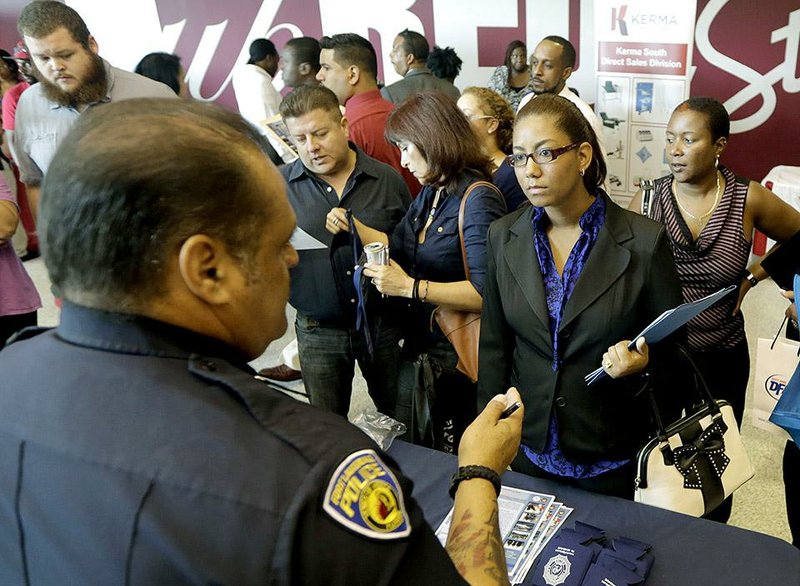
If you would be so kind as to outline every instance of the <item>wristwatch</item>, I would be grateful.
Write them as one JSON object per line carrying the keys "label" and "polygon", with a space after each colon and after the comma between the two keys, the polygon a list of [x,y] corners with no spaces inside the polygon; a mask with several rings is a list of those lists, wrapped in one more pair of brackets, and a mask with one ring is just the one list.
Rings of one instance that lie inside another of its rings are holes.
{"label": "wristwatch", "polygon": [[500,477],[495,471],[488,467],[476,465],[469,465],[467,466],[459,467],[456,473],[452,476],[449,491],[450,497],[454,499],[458,486],[462,481],[477,478],[482,478],[491,482],[494,487],[498,497],[501,489],[501,482]]}
{"label": "wristwatch", "polygon": [[749,271],[745,271],[743,274],[743,278],[747,280],[751,285],[753,287],[757,286],[759,284],[759,280]]}

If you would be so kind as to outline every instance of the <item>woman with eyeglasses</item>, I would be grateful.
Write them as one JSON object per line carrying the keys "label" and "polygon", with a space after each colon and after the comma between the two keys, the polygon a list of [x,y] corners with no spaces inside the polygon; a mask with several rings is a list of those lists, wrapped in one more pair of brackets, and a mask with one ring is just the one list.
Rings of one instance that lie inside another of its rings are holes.
{"label": "woman with eyeglasses", "polygon": [[492,159],[493,169],[492,181],[500,190],[506,201],[506,207],[509,212],[517,209],[528,202],[518,183],[513,169],[508,162],[507,158],[511,151],[514,117],[514,113],[508,104],[501,96],[491,89],[479,87],[466,87],[456,104],[469,121],[486,154]]}
{"label": "woman with eyeglasses", "polygon": [[[464,211],[464,239],[469,275],[465,274],[458,223],[459,210],[462,199],[473,183],[490,181],[490,164],[468,122],[454,102],[439,92],[419,92],[410,96],[397,107],[388,119],[385,132],[386,138],[400,148],[402,165],[410,170],[424,187],[404,217],[390,235],[373,229],[354,216],[353,222],[363,244],[380,242],[389,246],[391,263],[385,266],[367,265],[364,272],[380,292],[403,301],[405,331],[402,351],[405,364],[429,364],[419,376],[432,377],[435,397],[433,401],[434,447],[446,451],[456,451],[461,434],[477,413],[476,386],[456,368],[458,360],[455,350],[432,319],[431,313],[437,305],[474,312],[480,311],[486,267],[486,235],[489,224],[506,214],[504,199],[490,183],[478,186],[469,194]],[[403,376],[398,418],[411,428],[411,389]],[[326,228],[334,234],[349,229],[345,209],[335,208],[328,214]]]}
{"label": "woman with eyeglasses", "polygon": [[[688,323],[686,329],[688,347],[714,398],[728,400],[741,427],[749,376],[750,359],[740,305],[747,292],[768,276],[757,260],[748,267],[753,232],[756,228],[780,244],[800,230],[800,213],[757,182],[739,176],[719,162],[729,139],[730,119],[724,106],[717,100],[707,97],[693,97],[678,105],[671,115],[666,131],[666,151],[671,173],[654,181],[646,197],[641,189],[628,207],[665,225],[686,301],[694,301],[732,284],[739,285],[739,294],[728,296]],[[731,510],[730,498],[706,517],[723,522],[728,520]]]}
{"label": "woman with eyeglasses", "polygon": [[[644,384],[644,372],[661,351],[661,344],[651,350],[642,338],[629,349],[632,339],[662,312],[681,303],[680,287],[663,226],[618,207],[601,189],[607,171],[593,129],[575,105],[558,95],[544,94],[531,101],[518,113],[513,136],[513,152],[509,159],[532,206],[513,212],[489,227],[487,249],[487,268],[481,330],[479,404],[485,403],[501,389],[516,386],[526,404],[522,446],[511,468],[524,473],[551,479],[592,491],[632,499],[634,494],[635,456],[650,430],[648,396],[636,396]],[[601,365],[607,376],[587,387],[584,377]]]}

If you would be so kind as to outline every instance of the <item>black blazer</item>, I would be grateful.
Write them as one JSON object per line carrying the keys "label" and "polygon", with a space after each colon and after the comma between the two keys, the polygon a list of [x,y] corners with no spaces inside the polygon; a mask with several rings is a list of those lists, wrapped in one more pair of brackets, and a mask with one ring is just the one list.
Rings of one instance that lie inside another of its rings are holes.
{"label": "black blazer", "polygon": [[[566,457],[578,463],[632,457],[650,430],[649,406],[645,397],[633,399],[634,385],[629,381],[607,379],[588,388],[583,377],[600,366],[603,353],[613,344],[636,335],[658,315],[682,302],[680,285],[663,226],[641,216],[624,210],[606,197],[606,219],[566,307],[558,335],[563,364],[558,372],[553,372],[553,354],[543,280],[533,243],[532,208],[523,208],[493,223],[488,233],[487,274],[483,295],[480,353],[479,407],[510,386],[518,387],[526,408],[522,442],[538,452],[544,448],[551,414],[555,409],[560,446]],[[658,350],[651,347],[651,363]]]}

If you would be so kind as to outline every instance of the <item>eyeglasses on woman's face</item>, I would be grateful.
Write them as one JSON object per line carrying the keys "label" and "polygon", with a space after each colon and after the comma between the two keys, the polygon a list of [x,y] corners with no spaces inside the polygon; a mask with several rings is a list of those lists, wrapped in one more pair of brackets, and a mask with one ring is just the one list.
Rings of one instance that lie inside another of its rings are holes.
{"label": "eyeglasses on woman's face", "polygon": [[526,166],[529,158],[531,158],[539,165],[553,162],[561,155],[577,147],[582,143],[576,142],[569,145],[557,148],[548,148],[546,147],[538,149],[533,153],[513,153],[507,157],[508,163],[513,167],[517,167],[521,168]]}
{"label": "eyeglasses on woman's face", "polygon": [[472,114],[466,116],[468,120],[472,122],[475,121],[483,119],[492,119],[496,117],[489,115],[476,114]]}

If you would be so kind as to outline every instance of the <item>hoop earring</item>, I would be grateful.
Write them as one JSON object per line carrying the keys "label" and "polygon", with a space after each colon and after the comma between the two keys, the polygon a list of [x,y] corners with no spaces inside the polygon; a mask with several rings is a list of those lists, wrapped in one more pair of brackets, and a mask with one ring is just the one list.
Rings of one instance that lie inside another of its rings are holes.
{"label": "hoop earring", "polygon": [[717,154],[715,158],[715,168],[718,168],[719,166],[719,154]]}
{"label": "hoop earring", "polygon": [[580,169],[579,172],[580,176],[583,177],[585,172],[585,169]]}

